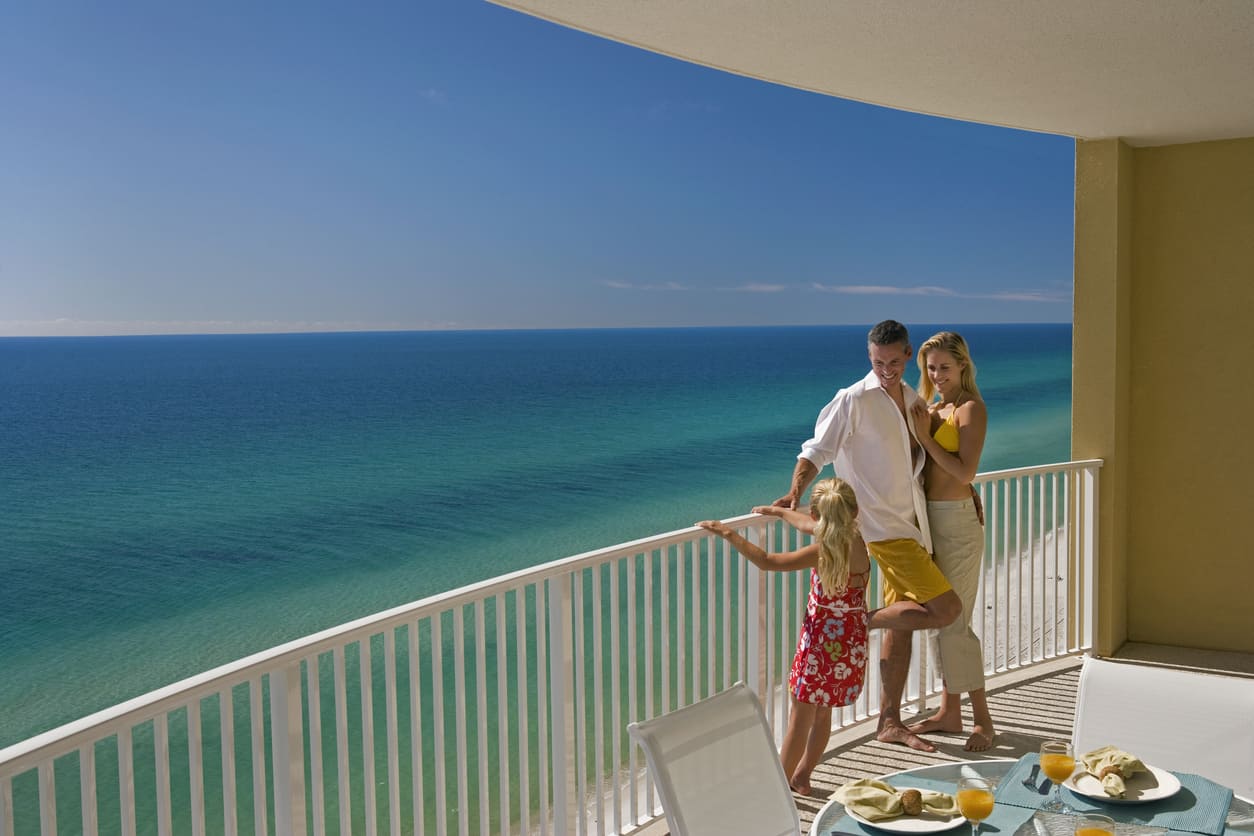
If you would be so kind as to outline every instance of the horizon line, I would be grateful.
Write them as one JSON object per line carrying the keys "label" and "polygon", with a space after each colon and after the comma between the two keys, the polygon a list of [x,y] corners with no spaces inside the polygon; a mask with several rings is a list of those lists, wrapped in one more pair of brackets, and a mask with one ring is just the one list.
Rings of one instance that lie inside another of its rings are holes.
{"label": "horizon line", "polygon": [[[346,335],[375,334],[492,333],[602,331],[635,331],[740,329],[815,328],[861,328],[871,326],[874,322],[852,323],[659,325],[585,326],[442,327],[432,328],[357,328],[268,331],[189,331],[73,334],[0,334],[0,340],[39,339],[91,339],[181,337],[280,336]],[[933,323],[921,322],[914,325],[940,326],[953,328],[979,326],[1074,326],[1071,320],[1045,321],[1008,320],[994,321]]]}

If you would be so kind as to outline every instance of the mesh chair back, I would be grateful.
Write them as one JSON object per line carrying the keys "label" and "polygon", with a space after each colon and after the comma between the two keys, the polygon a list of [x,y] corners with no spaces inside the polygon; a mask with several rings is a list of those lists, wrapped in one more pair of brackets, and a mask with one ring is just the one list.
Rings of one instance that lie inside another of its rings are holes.
{"label": "mesh chair back", "polygon": [[757,697],[747,686],[738,682],[727,690],[674,712],[627,726],[631,736],[644,750],[650,774],[659,794],[672,836],[729,836],[743,833],[758,836],[797,836],[801,833],[798,813],[769,728]]}
{"label": "mesh chair back", "polygon": [[1086,658],[1083,664],[1076,701],[1073,742],[1077,755],[1109,744],[1134,754],[1144,762],[1169,770],[1195,773],[1231,788],[1240,796],[1254,798],[1254,679],[1166,668],[1121,661]]}

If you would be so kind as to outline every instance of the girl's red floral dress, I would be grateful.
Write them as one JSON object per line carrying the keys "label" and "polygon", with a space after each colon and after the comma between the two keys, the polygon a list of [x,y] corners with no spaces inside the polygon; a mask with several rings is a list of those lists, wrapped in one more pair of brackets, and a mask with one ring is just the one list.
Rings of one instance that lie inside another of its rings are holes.
{"label": "girl's red floral dress", "polygon": [[867,648],[867,615],[864,587],[851,587],[831,598],[824,594],[817,570],[812,570],[807,608],[789,678],[790,691],[799,702],[830,707],[849,705],[859,696],[864,682]]}

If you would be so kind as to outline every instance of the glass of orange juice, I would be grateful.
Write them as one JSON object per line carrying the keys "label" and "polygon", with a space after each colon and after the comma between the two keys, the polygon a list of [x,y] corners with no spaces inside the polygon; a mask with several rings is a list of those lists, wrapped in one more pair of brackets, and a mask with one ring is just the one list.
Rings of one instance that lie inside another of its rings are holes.
{"label": "glass of orange juice", "polygon": [[1110,817],[1098,814],[1085,814],[1078,817],[1075,822],[1074,831],[1074,836],[1114,836],[1115,821]]}
{"label": "glass of orange juice", "polygon": [[972,827],[972,836],[978,836],[979,824],[992,813],[994,806],[993,784],[989,779],[978,777],[961,777],[957,785],[956,800],[961,813]]}
{"label": "glass of orange juice", "polygon": [[1062,740],[1052,740],[1042,743],[1040,750],[1040,769],[1053,783],[1053,791],[1049,800],[1042,804],[1041,809],[1049,812],[1068,813],[1074,812],[1071,807],[1064,802],[1061,796],[1060,785],[1074,772],[1076,764],[1071,742]]}

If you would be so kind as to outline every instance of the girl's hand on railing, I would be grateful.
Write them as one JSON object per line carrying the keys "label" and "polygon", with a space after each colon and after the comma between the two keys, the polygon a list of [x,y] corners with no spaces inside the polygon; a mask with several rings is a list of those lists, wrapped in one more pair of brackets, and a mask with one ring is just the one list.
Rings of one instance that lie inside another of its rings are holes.
{"label": "girl's hand on railing", "polygon": [[697,526],[703,528],[721,536],[725,537],[732,533],[732,530],[722,522],[717,520],[705,520],[694,523]]}
{"label": "girl's hand on railing", "polygon": [[775,505],[773,506],[756,506],[751,509],[753,513],[781,518],[803,533],[810,534],[814,532],[816,522],[809,512],[790,509]]}

